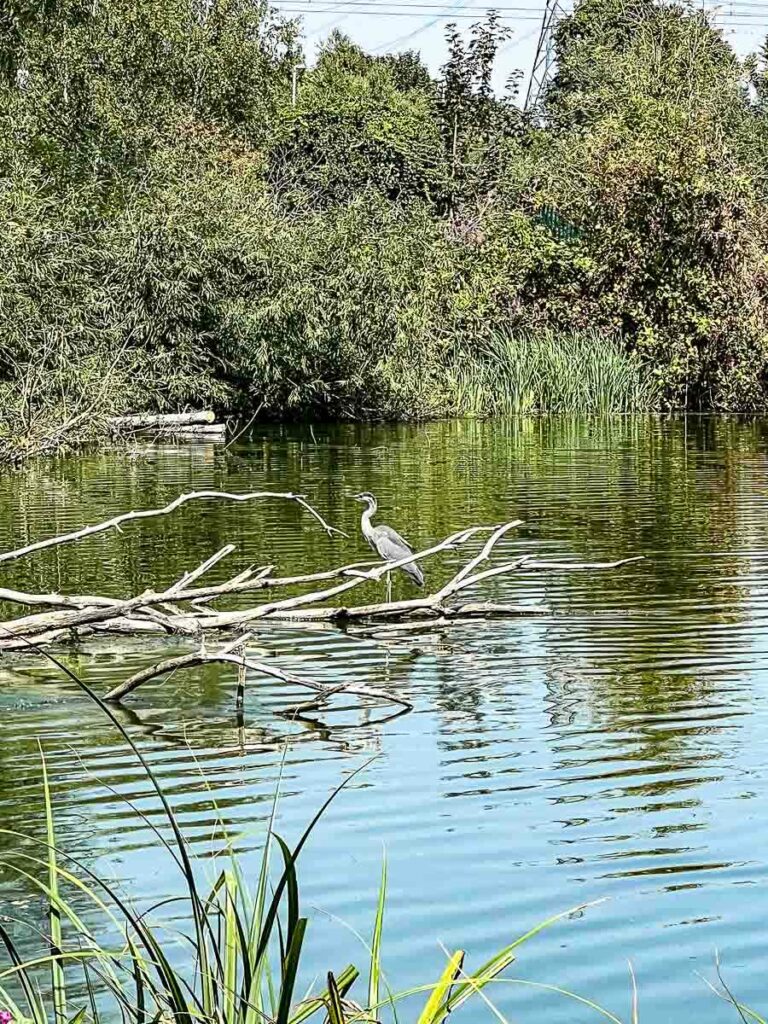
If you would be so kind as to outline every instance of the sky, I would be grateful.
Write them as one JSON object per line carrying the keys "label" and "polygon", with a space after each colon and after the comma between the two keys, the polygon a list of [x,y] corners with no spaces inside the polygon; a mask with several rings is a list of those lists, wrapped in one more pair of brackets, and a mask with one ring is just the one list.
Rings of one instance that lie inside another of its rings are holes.
{"label": "sky", "polygon": [[[411,49],[417,50],[433,74],[438,71],[446,56],[444,26],[451,21],[467,31],[474,21],[482,19],[489,7],[480,0],[455,0],[445,3],[434,0],[392,0],[275,0],[274,6],[292,17],[301,16],[304,25],[307,54],[312,58],[319,42],[335,29],[342,31],[368,51],[383,53]],[[500,0],[497,8],[502,22],[512,33],[500,50],[494,84],[497,90],[502,90],[509,76],[519,68],[526,75],[520,92],[523,98],[535,55],[545,0]],[[737,0],[718,4],[705,0],[704,4],[737,52],[743,56],[758,49],[768,33],[768,0]],[[574,0],[564,0],[564,10],[570,10]]]}

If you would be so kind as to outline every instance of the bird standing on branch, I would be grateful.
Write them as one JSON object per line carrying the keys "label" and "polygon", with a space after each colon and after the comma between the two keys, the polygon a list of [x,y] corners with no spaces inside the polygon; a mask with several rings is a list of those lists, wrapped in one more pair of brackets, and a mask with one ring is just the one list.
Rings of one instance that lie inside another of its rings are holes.
{"label": "bird standing on branch", "polygon": [[[355,500],[368,505],[362,514],[361,529],[364,537],[372,548],[384,561],[391,562],[398,561],[413,554],[413,550],[406,540],[392,528],[386,525],[373,526],[371,520],[377,509],[377,499],[369,492],[363,492],[353,496]],[[398,567],[420,587],[424,586],[424,575],[417,563],[413,562]],[[387,600],[391,601],[391,575],[387,572]]]}

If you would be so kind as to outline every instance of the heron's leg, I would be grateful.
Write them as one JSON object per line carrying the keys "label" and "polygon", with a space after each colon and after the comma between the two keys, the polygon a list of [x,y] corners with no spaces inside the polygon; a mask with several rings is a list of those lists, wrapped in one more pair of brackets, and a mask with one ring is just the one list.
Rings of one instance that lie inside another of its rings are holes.
{"label": "heron's leg", "polygon": [[387,599],[387,603],[391,603],[392,595],[392,585],[391,574],[389,571],[386,575],[386,585]]}

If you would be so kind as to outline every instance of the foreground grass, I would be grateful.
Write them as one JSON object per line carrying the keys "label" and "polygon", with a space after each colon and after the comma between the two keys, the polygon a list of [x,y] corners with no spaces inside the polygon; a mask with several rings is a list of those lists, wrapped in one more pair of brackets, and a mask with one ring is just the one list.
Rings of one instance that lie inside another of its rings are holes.
{"label": "foreground grass", "polygon": [[[574,911],[569,911],[529,930],[472,972],[464,967],[464,950],[450,951],[441,977],[406,991],[393,991],[385,980],[382,964],[382,940],[386,895],[385,866],[367,954],[367,982],[355,1001],[352,991],[362,972],[354,965],[327,971],[325,988],[300,995],[297,990],[309,920],[301,914],[297,861],[309,837],[338,791],[332,793],[292,849],[274,830],[274,805],[256,885],[250,888],[230,842],[222,852],[227,866],[203,886],[181,827],[151,766],[108,706],[60,662],[55,663],[98,704],[132,750],[163,809],[170,831],[170,840],[134,807],[179,869],[184,894],[174,905],[185,904],[189,929],[181,936],[164,928],[152,911],[139,913],[119,890],[57,847],[51,788],[41,748],[47,839],[38,841],[3,829],[6,835],[31,842],[39,854],[17,851],[8,864],[41,893],[48,907],[47,949],[26,960],[8,930],[0,923],[0,940],[6,949],[8,965],[0,971],[0,1007],[11,1012],[15,1020],[43,1024],[98,1024],[120,1018],[128,1024],[207,1021],[223,1024],[300,1024],[316,1016],[335,1024],[374,1020],[406,999],[419,1024],[440,1024],[473,996],[489,1001],[483,990],[515,960],[518,949],[544,928]],[[171,951],[187,950],[180,968],[172,964]],[[120,939],[106,947],[97,936],[110,933]],[[621,1024],[617,1017],[595,1007],[604,1019]]]}
{"label": "foreground grass", "polygon": [[[639,1009],[633,975],[630,1020],[626,1022],[592,1000],[555,986],[502,978],[523,945],[547,927],[585,907],[574,908],[537,925],[504,947],[476,970],[466,970],[464,950],[446,951],[446,964],[439,978],[401,992],[391,988],[383,969],[383,931],[386,902],[386,862],[366,953],[365,979],[355,964],[327,971],[324,987],[299,994],[297,986],[302,971],[308,920],[301,912],[297,862],[304,846],[332,800],[366,765],[356,771],[330,796],[292,848],[274,831],[275,803],[255,887],[249,887],[231,842],[221,852],[227,866],[203,886],[181,827],[151,766],[109,707],[60,662],[48,655],[102,710],[134,754],[163,809],[170,831],[170,840],[132,804],[180,871],[183,895],[142,913],[116,888],[56,846],[52,792],[42,748],[41,759],[47,838],[41,841],[3,829],[12,839],[25,839],[39,854],[16,851],[7,864],[42,894],[48,909],[48,928],[40,954],[26,959],[5,926],[0,923],[0,941],[7,953],[7,966],[0,965],[0,1019],[6,1024],[10,1015],[17,1024],[100,1024],[121,1019],[124,1024],[302,1024],[312,1018],[338,1024],[378,1021],[384,1016],[397,1022],[399,1005],[416,1024],[442,1024],[472,998],[486,1019],[508,1023],[486,990],[498,982],[529,986],[564,997],[609,1024],[639,1024]],[[188,927],[180,934],[155,919],[155,912],[170,902],[186,906]],[[720,977],[722,988],[712,990],[731,1005],[742,1021],[763,1024],[767,1022],[735,998]],[[171,962],[179,948],[185,950],[182,968]],[[117,938],[109,947],[97,936],[111,933]]]}

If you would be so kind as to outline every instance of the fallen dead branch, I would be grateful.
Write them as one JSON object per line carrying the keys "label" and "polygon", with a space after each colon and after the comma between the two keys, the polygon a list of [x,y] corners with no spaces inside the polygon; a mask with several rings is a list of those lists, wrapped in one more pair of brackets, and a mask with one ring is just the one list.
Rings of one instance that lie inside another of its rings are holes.
{"label": "fallen dead branch", "polygon": [[184,504],[194,500],[213,499],[241,502],[264,498],[276,498],[288,500],[298,503],[317,520],[330,537],[334,534],[346,536],[343,532],[328,524],[323,518],[305,499],[303,495],[291,493],[265,492],[255,492],[244,494],[235,494],[217,491],[198,491],[181,495],[162,508],[124,513],[95,525],[85,527],[79,530],[38,541],[8,552],[0,553],[0,563],[10,561],[44,549],[83,539],[111,529],[119,530],[123,523],[138,520],[167,515],[173,512]]}
{"label": "fallen dead branch", "polygon": [[[360,622],[379,623],[379,629],[444,627],[465,619],[538,615],[548,610],[538,605],[466,599],[466,594],[493,579],[518,572],[604,570],[616,568],[636,559],[589,563],[538,560],[527,554],[491,565],[497,546],[521,521],[513,520],[500,525],[468,527],[423,550],[393,562],[355,562],[327,570],[295,576],[276,576],[272,565],[242,567],[225,581],[207,584],[203,578],[235,552],[235,546],[229,543],[169,584],[122,599],[97,595],[34,594],[0,587],[0,601],[39,610],[0,623],[0,651],[17,651],[96,634],[148,634],[194,638],[199,647],[194,652],[163,660],[134,674],[106,694],[108,700],[119,701],[145,683],[173,672],[215,662],[238,666],[240,695],[247,675],[265,676],[312,691],[312,699],[294,710],[323,708],[333,696],[343,692],[365,701],[392,703],[407,709],[411,705],[400,697],[354,682],[333,688],[248,656],[245,647],[252,634],[241,635],[212,651],[204,642],[210,634],[238,631],[259,620],[277,620],[300,624]],[[406,600],[371,603],[349,602],[353,590],[380,581],[387,574],[416,561],[423,563],[444,552],[457,550],[482,535],[487,535],[479,551],[463,562],[450,578],[428,594]],[[0,564],[57,545],[75,542],[132,521],[168,515],[189,501],[205,499],[241,502],[265,498],[279,498],[300,504],[329,535],[346,535],[329,524],[300,494],[256,491],[245,495],[210,490],[182,495],[162,508],[123,513],[103,522],[0,554]],[[223,598],[242,597],[264,590],[271,592],[268,600],[245,607],[217,609],[213,603]],[[280,597],[280,592],[290,588],[291,594]]]}

